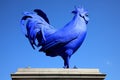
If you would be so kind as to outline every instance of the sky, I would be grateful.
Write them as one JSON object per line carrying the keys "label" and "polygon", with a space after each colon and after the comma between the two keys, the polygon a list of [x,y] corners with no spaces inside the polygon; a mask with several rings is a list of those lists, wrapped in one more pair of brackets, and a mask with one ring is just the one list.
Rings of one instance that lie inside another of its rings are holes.
{"label": "sky", "polygon": [[47,56],[43,53],[36,50],[33,50],[28,41],[25,37],[20,27],[20,20],[23,15],[21,14],[25,11],[31,11],[37,8],[43,10],[47,15],[49,19],[51,24],[56,28],[58,29],[62,27],[72,19],[73,15],[72,13],[71,15],[71,11],[74,10],[74,6],[81,6],[85,8],[88,12],[90,20],[87,26],[87,35],[82,45],[76,53],[71,57],[70,62],[70,68],[73,68],[75,65],[79,68],[95,68],[99,69],[101,73],[107,74],[106,79],[104,80],[119,80],[120,65],[119,61],[120,57],[120,9],[120,1],[118,0],[0,0],[0,74],[0,80],[11,80],[11,78],[10,74],[16,72],[18,68],[24,68],[28,67],[35,68],[62,68],[63,66],[63,61],[60,56],[52,58]]}

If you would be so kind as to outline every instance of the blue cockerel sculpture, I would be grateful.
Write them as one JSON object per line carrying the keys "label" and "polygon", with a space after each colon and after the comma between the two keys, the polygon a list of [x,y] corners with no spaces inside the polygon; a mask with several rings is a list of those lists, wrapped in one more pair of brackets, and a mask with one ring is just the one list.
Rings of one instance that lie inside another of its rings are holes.
{"label": "blue cockerel sculpture", "polygon": [[33,49],[38,48],[39,48],[39,51],[42,52],[46,53],[47,56],[55,57],[56,56],[61,56],[64,61],[64,68],[69,68],[69,60],[70,58],[76,50],[80,47],[84,40],[87,32],[86,29],[86,24],[87,24],[89,19],[88,17],[87,10],[86,12],[83,8],[77,7],[76,6],[74,11],[71,12],[75,15],[74,16],[73,19],[62,28],[59,30],[56,29],[52,26],[50,24],[46,14],[41,10],[39,9],[35,9],[34,12],[25,12],[24,15],[21,20],[21,26],[23,31],[24,31],[26,38],[28,38],[28,39],[30,43],[33,48]]}

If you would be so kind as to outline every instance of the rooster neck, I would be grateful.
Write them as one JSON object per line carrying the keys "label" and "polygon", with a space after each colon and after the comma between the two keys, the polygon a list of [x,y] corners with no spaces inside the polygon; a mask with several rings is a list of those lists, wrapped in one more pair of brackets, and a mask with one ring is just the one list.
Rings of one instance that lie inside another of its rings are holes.
{"label": "rooster neck", "polygon": [[82,18],[84,17],[82,17],[78,14],[77,14],[73,17],[72,21],[74,21],[77,25],[77,23],[86,25],[85,20]]}
{"label": "rooster neck", "polygon": [[66,24],[63,29],[62,27],[60,31],[62,32],[66,32],[74,34],[77,34],[75,35],[86,32],[86,25],[84,19],[82,19],[79,15],[75,15],[71,21],[67,24]]}
{"label": "rooster neck", "polygon": [[82,17],[81,18],[79,14],[76,14],[73,18],[70,23],[71,23],[71,27],[75,27],[77,29],[84,30],[85,32],[86,28],[86,24],[85,21]]}

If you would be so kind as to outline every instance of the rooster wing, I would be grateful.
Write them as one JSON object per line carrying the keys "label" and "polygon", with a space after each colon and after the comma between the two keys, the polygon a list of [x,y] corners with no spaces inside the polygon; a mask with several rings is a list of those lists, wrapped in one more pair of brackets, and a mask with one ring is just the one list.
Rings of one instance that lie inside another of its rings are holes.
{"label": "rooster wing", "polygon": [[47,51],[45,50],[50,49],[56,46],[60,46],[58,47],[63,46],[65,45],[73,40],[74,40],[79,36],[80,32],[77,30],[76,30],[74,26],[77,26],[71,23],[73,22],[71,22],[66,25],[66,26],[59,30],[54,33],[46,38],[46,40],[43,44],[41,49],[39,50],[42,51]]}

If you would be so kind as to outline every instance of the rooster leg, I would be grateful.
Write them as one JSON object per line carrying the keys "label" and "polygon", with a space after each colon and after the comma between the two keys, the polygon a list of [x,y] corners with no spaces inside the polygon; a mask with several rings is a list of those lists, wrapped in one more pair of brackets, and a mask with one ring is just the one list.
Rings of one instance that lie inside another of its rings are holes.
{"label": "rooster leg", "polygon": [[66,62],[65,66],[66,64],[66,68],[69,68],[69,56],[67,56]]}
{"label": "rooster leg", "polygon": [[69,49],[67,50],[66,50],[64,54],[66,55],[62,56],[62,57],[64,61],[64,68],[69,68],[69,60],[72,54],[73,54],[73,50]]}
{"label": "rooster leg", "polygon": [[65,56],[67,55],[63,56],[62,57],[64,61],[64,67],[62,68],[69,68],[69,56]]}

